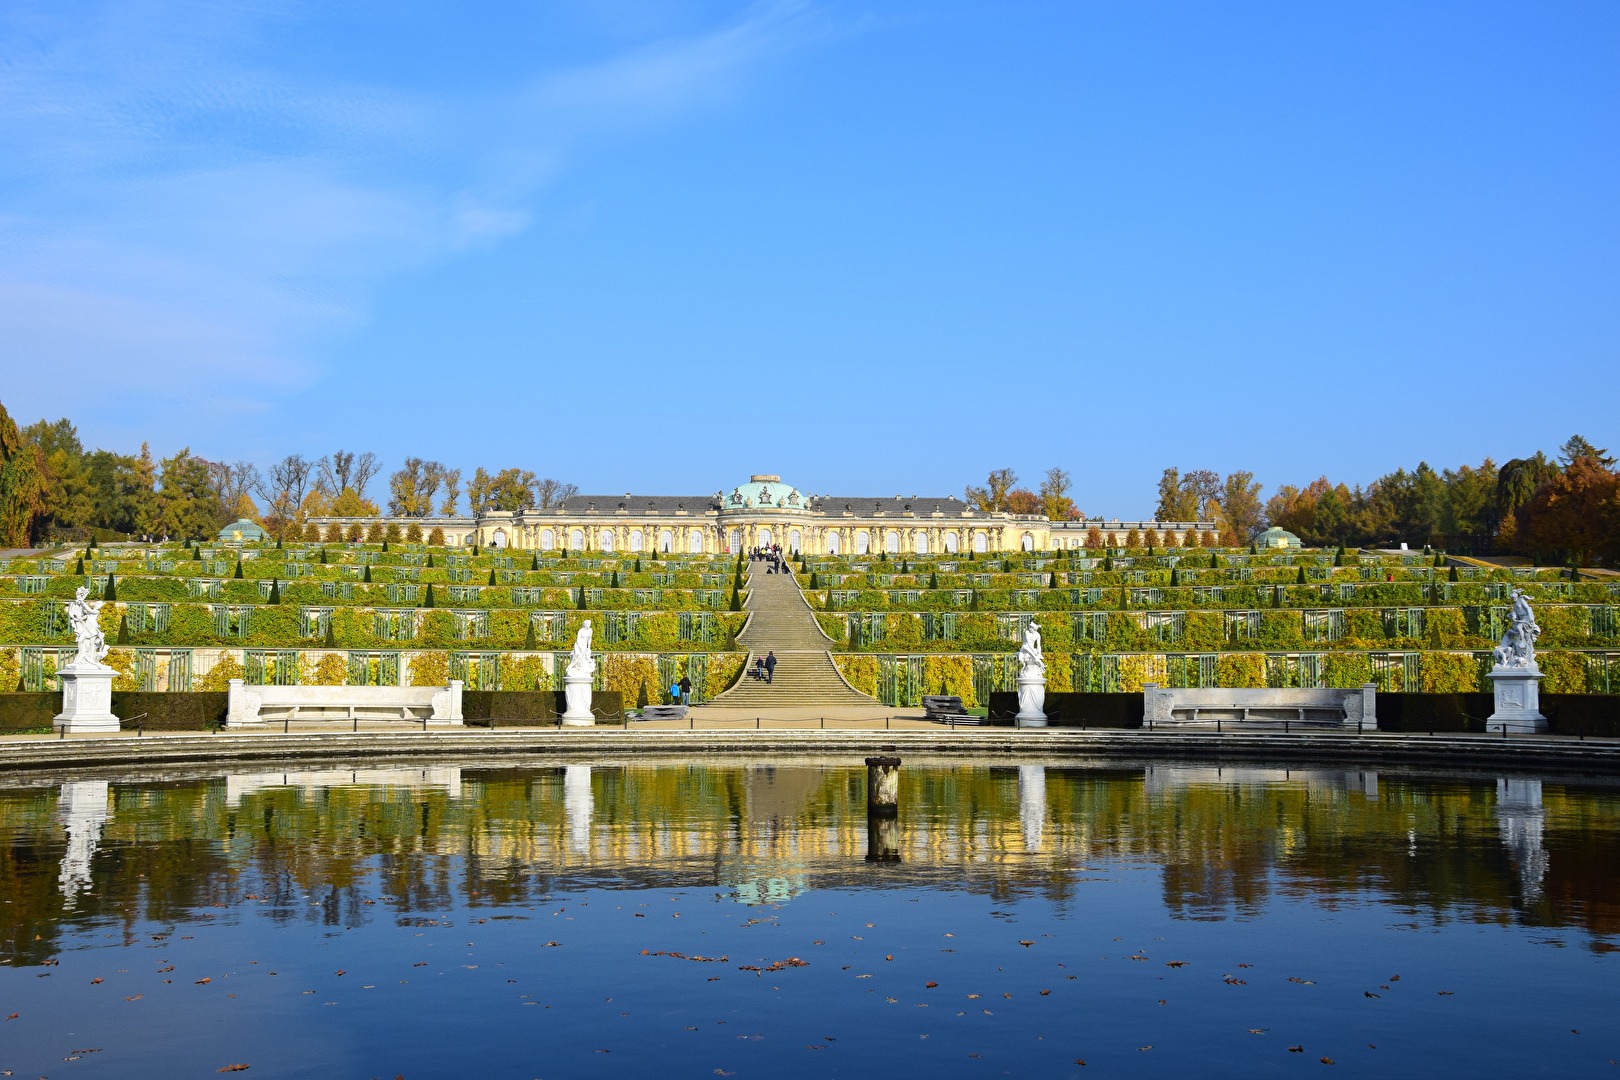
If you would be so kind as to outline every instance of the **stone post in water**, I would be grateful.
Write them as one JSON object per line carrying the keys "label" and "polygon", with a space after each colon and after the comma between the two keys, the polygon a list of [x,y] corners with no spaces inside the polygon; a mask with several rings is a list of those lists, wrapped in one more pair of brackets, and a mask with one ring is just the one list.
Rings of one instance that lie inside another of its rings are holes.
{"label": "stone post in water", "polygon": [[865,759],[868,771],[867,798],[868,832],[868,848],[866,862],[899,862],[898,785],[901,758],[889,756],[874,756]]}

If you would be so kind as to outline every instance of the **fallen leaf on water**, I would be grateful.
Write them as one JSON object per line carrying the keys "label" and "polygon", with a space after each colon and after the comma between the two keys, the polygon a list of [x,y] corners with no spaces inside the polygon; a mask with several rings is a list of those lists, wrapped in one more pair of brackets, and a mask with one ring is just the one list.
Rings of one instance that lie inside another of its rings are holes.
{"label": "fallen leaf on water", "polygon": [[1288,1052],[1293,1053],[1303,1053],[1304,1049],[1302,1045],[1296,1045],[1288,1048]]}
{"label": "fallen leaf on water", "polygon": [[1442,990],[1438,992],[1438,996],[1453,996],[1454,992]]}
{"label": "fallen leaf on water", "polygon": [[1329,1065],[1333,1065],[1337,1063],[1334,1060],[1328,1057],[1324,1056],[1319,1059],[1322,1064]]}
{"label": "fallen leaf on water", "polygon": [[1050,989],[1041,989],[1038,993],[1042,996],[1048,996],[1052,993]]}
{"label": "fallen leaf on water", "polygon": [[1143,1052],[1152,1050],[1153,1048],[1152,1044],[1148,1044],[1137,1048],[1139,1052]]}
{"label": "fallen leaf on water", "polygon": [[1264,1028],[1252,1029],[1247,1029],[1250,1034],[1259,1035],[1266,1033],[1270,1029]]}
{"label": "fallen leaf on water", "polygon": [[13,1020],[19,1018],[19,1012],[14,1012],[6,1017],[6,1021]]}
{"label": "fallen leaf on water", "polygon": [[1026,947],[1030,947],[1035,943],[1031,940],[1020,940],[1018,943],[1022,946]]}
{"label": "fallen leaf on water", "polygon": [[215,1071],[220,1073],[247,1071],[251,1066],[246,1063],[237,1063],[223,1066]]}
{"label": "fallen leaf on water", "polygon": [[561,943],[555,940],[544,943],[543,947],[559,947]]}
{"label": "fallen leaf on water", "polygon": [[938,985],[937,981],[929,981],[925,983],[925,988],[936,988]]}
{"label": "fallen leaf on water", "polygon": [[97,977],[90,981],[90,985],[96,985],[104,983],[104,978]]}
{"label": "fallen leaf on water", "polygon": [[133,1002],[144,998],[144,994],[138,994],[126,997],[126,1001]]}
{"label": "fallen leaf on water", "polygon": [[205,985],[211,983],[211,977],[205,977],[195,981],[195,985]]}
{"label": "fallen leaf on water", "polygon": [[1167,962],[1165,966],[1173,968],[1180,968],[1188,965],[1187,961],[1173,961]]}
{"label": "fallen leaf on water", "polygon": [[1364,997],[1371,998],[1379,998],[1382,996],[1379,994],[1368,991],[1364,991]]}

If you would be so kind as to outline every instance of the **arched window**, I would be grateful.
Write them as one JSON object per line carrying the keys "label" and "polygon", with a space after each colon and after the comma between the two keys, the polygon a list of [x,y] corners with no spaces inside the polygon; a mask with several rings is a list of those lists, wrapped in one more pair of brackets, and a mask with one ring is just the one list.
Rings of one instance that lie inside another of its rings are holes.
{"label": "arched window", "polygon": [[973,549],[975,553],[986,553],[988,549],[987,544],[987,537],[984,532],[980,531],[973,534]]}
{"label": "arched window", "polygon": [[1035,545],[1035,539],[1032,533],[1025,532],[1022,537],[1021,542],[1021,549],[1026,552],[1033,552]]}
{"label": "arched window", "polygon": [[658,549],[660,553],[671,553],[673,549],[673,535],[671,531],[666,529],[659,532],[658,545]]}
{"label": "arched window", "polygon": [[569,535],[569,546],[570,550],[575,551],[583,550],[584,544],[584,534],[582,530],[578,529],[573,529]]}
{"label": "arched window", "polygon": [[548,552],[554,550],[555,544],[555,532],[551,529],[541,529],[539,540],[540,550]]}
{"label": "arched window", "polygon": [[796,555],[800,552],[802,540],[801,532],[797,529],[792,529],[789,534],[789,549],[791,553]]}
{"label": "arched window", "polygon": [[949,531],[944,534],[943,543],[944,549],[946,553],[954,555],[958,552],[958,534],[954,531]]}
{"label": "arched window", "polygon": [[613,552],[615,545],[614,536],[612,530],[608,529],[603,529],[600,534],[599,545],[599,549],[604,552]]}
{"label": "arched window", "polygon": [[831,531],[826,534],[826,549],[828,554],[833,555],[839,554],[840,546],[840,539],[839,534],[835,531]]}
{"label": "arched window", "polygon": [[703,535],[701,531],[697,530],[691,530],[689,540],[689,553],[696,554],[701,554],[703,551]]}
{"label": "arched window", "polygon": [[643,534],[641,530],[637,529],[631,531],[629,540],[630,550],[633,552],[639,552],[643,550]]}
{"label": "arched window", "polygon": [[497,528],[494,532],[491,543],[494,548],[503,549],[507,546],[507,535],[504,529]]}
{"label": "arched window", "polygon": [[865,555],[869,553],[870,547],[870,534],[864,530],[857,533],[856,538],[856,553],[859,555]]}
{"label": "arched window", "polygon": [[899,554],[899,535],[897,531],[889,530],[884,537],[885,551],[890,554]]}
{"label": "arched window", "polygon": [[759,539],[759,546],[764,547],[769,547],[772,543],[772,531],[768,528],[761,528],[758,533]]}
{"label": "arched window", "polygon": [[728,539],[728,544],[727,551],[734,554],[740,551],[741,541],[741,534],[739,529],[733,528],[729,530]]}
{"label": "arched window", "polygon": [[927,555],[929,552],[929,540],[927,534],[923,532],[918,532],[915,537],[914,542],[915,553],[921,555]]}

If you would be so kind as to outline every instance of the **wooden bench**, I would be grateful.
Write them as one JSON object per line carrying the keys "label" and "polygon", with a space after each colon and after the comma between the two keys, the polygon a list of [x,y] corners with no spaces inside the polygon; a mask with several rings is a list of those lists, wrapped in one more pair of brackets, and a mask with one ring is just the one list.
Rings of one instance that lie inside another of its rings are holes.
{"label": "wooden bench", "polygon": [[430,726],[460,725],[462,721],[462,680],[451,680],[448,686],[405,687],[383,686],[247,686],[242,679],[230,679],[226,727],[248,727],[267,723],[316,722],[405,721]]}
{"label": "wooden bench", "polygon": [[980,724],[980,719],[966,712],[960,697],[943,695],[927,695],[922,698],[925,715],[924,719],[931,722],[949,723],[953,726],[961,725],[975,726]]}

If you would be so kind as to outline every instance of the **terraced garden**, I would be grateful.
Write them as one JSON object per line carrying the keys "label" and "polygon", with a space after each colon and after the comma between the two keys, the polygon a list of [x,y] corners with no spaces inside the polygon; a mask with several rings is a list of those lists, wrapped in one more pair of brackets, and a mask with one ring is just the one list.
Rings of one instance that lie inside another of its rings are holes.
{"label": "terraced garden", "polygon": [[[1354,686],[1373,681],[1384,691],[1464,692],[1488,689],[1483,676],[1507,619],[1509,589],[1525,587],[1544,631],[1538,647],[1548,693],[1620,693],[1620,579],[1546,568],[1502,568],[1444,556],[1317,551],[1273,553],[1113,549],[1001,557],[808,557],[796,563],[796,579],[833,645],[837,665],[851,686],[889,705],[916,706],[924,693],[956,693],[971,707],[1014,685],[1016,644],[1030,618],[1040,619],[1048,662],[1048,690],[1137,691],[1149,681],[1174,686]],[[688,674],[698,702],[711,700],[735,683],[745,660],[742,576],[735,556],[610,556],[557,552],[469,551],[412,543],[313,543],[153,545],[0,560],[0,687],[37,691],[55,689],[54,671],[74,653],[64,605],[81,583],[108,600],[101,616],[120,690],[222,690],[231,677],[259,683],[433,685],[458,677],[471,689],[556,689],[581,620],[594,620],[599,689],[619,691],[627,705],[661,701],[671,682]]]}
{"label": "terraced garden", "polygon": [[106,601],[101,617],[119,690],[223,690],[231,677],[257,684],[438,684],[460,677],[469,689],[540,690],[560,687],[568,652],[582,620],[592,618],[599,651],[598,689],[620,691],[626,704],[660,700],[671,682],[689,674],[698,702],[718,694],[735,681],[745,659],[734,643],[746,616],[737,610],[737,562],[732,556],[598,557],[449,549],[420,544],[350,543],[288,545],[215,543],[90,549],[63,557],[0,559],[0,687],[35,691],[56,689],[55,670],[75,653],[64,605],[81,584]]}
{"label": "terraced garden", "polygon": [[808,558],[800,577],[824,631],[840,644],[839,666],[851,684],[889,704],[916,705],[923,693],[957,693],[969,704],[985,702],[990,692],[1014,689],[1016,646],[1029,619],[1039,619],[1048,663],[1048,690],[1139,691],[1146,682],[1172,686],[1350,687],[1373,681],[1382,691],[1467,692],[1486,690],[1491,651],[1508,622],[1509,591],[1525,588],[1543,631],[1538,647],[1548,693],[1620,693],[1620,578],[1536,567],[1503,568],[1446,556],[1319,551],[1259,553],[1237,550],[1171,552],[1119,549],[1003,558]]}

